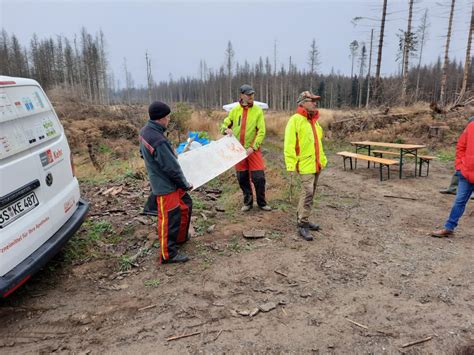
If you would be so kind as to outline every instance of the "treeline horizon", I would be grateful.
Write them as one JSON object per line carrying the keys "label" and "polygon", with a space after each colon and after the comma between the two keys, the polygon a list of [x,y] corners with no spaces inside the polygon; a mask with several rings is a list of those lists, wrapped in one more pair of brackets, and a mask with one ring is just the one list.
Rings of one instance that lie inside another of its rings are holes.
{"label": "treeline horizon", "polygon": [[[352,72],[350,76],[334,72],[323,74],[318,72],[319,53],[314,39],[308,51],[308,69],[299,68],[288,58],[287,63],[275,68],[276,58],[272,62],[269,57],[259,59],[258,63],[239,63],[234,61],[234,53],[230,40],[225,50],[226,60],[217,70],[208,68],[205,61],[201,59],[198,77],[184,77],[157,82],[153,79],[151,61],[148,54],[144,53],[143,69],[147,74],[147,87],[136,87],[124,59],[123,72],[125,79],[124,88],[119,88],[114,74],[109,68],[104,35],[100,32],[93,36],[84,27],[80,34],[72,39],[61,36],[40,39],[34,34],[28,46],[22,45],[14,34],[9,35],[4,28],[0,34],[0,75],[34,78],[47,90],[59,88],[84,101],[101,104],[144,104],[154,100],[160,100],[171,103],[186,102],[204,108],[217,108],[238,99],[238,88],[243,84],[250,84],[256,89],[256,100],[268,103],[272,110],[292,110],[295,106],[295,100],[300,92],[309,89],[321,96],[321,108],[337,108],[408,104],[419,101],[438,102],[440,95],[440,83],[444,67],[440,57],[429,64],[408,67],[406,96],[401,100],[400,93],[404,84],[404,71],[375,80],[374,71],[368,64],[369,58],[367,46],[362,43],[352,55]],[[463,62],[447,61],[445,102],[452,103],[458,99],[465,72]],[[467,92],[472,94],[474,73],[471,65],[468,72]]]}

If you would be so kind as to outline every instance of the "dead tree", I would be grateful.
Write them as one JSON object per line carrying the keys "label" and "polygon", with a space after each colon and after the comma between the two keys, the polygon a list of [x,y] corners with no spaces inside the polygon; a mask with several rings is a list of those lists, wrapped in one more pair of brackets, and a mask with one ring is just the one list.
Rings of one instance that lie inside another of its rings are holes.
{"label": "dead tree", "polygon": [[466,50],[466,54],[464,67],[463,80],[461,90],[455,104],[459,104],[462,100],[466,92],[469,73],[471,65],[471,47],[472,37],[474,29],[474,4],[472,5],[471,14],[471,18],[469,31],[467,45]]}
{"label": "dead tree", "polygon": [[451,0],[451,7],[450,11],[448,29],[445,47],[444,63],[443,65],[441,82],[440,91],[440,103],[443,107],[445,105],[446,97],[447,75],[447,73],[449,58],[448,56],[452,30],[452,26],[455,4],[455,0]]}
{"label": "dead tree", "polygon": [[234,52],[231,41],[228,41],[228,44],[225,52],[226,58],[226,66],[229,88],[228,86],[229,92],[229,102],[232,102],[232,96],[233,98],[232,91],[232,70],[235,52]]}
{"label": "dead tree", "polygon": [[420,71],[423,52],[424,46],[428,38],[428,29],[429,25],[428,20],[428,10],[426,8],[420,24],[417,31],[417,36],[419,39],[419,55],[417,69],[417,77],[415,93],[415,101],[419,100],[418,99],[420,82]]}
{"label": "dead tree", "polygon": [[145,56],[146,62],[147,80],[148,100],[151,105],[152,99],[152,90],[153,80],[151,70],[151,60],[149,56],[148,57],[148,53],[146,50]]}
{"label": "dead tree", "polygon": [[380,95],[380,78],[381,68],[382,54],[385,23],[387,11],[387,4],[388,0],[384,0],[383,2],[383,6],[381,22],[379,38],[378,52],[376,68],[375,85],[374,92],[374,96],[379,97]]}
{"label": "dead tree", "polygon": [[413,4],[414,0],[409,0],[409,14],[408,18],[407,31],[405,37],[404,50],[403,73],[402,88],[401,99],[404,106],[406,102],[408,80],[408,75],[409,55],[410,45],[407,41],[412,38],[411,33],[412,22],[413,12]]}
{"label": "dead tree", "polygon": [[355,40],[350,43],[349,47],[351,55],[351,62],[352,60],[351,67],[351,80],[353,77],[353,73],[355,57],[356,57],[359,46],[359,44],[357,40]]}
{"label": "dead tree", "polygon": [[373,38],[373,34],[374,30],[372,28],[371,30],[370,50],[369,57],[369,61],[367,79],[367,89],[366,104],[366,108],[370,107],[369,106],[370,88],[371,64],[372,66],[372,56]]}
{"label": "dead tree", "polygon": [[359,76],[359,80],[358,101],[358,107],[361,108],[362,106],[362,98],[363,84],[364,80],[363,80],[365,69],[367,56],[367,52],[366,47],[364,43],[362,43],[361,51],[359,60],[360,64]]}
{"label": "dead tree", "polygon": [[317,69],[320,64],[319,57],[319,51],[316,45],[316,41],[313,37],[312,43],[311,41],[310,49],[308,53],[308,60],[310,79],[310,91],[313,91],[313,79],[315,75]]}

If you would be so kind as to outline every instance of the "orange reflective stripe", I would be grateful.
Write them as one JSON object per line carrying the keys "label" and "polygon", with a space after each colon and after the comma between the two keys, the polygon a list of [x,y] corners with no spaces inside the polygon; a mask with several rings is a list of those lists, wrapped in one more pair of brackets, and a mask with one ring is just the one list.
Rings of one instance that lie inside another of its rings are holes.
{"label": "orange reflective stripe", "polygon": [[244,147],[245,145],[245,138],[246,124],[248,109],[249,108],[245,107],[244,106],[242,116],[242,120],[240,134],[240,142]]}
{"label": "orange reflective stripe", "polygon": [[300,149],[298,133],[296,133],[295,154],[296,152],[297,161],[296,166],[296,170],[299,174],[299,161]]}
{"label": "orange reflective stripe", "polygon": [[316,165],[316,173],[318,173],[321,169],[320,159],[319,152],[319,142],[317,133],[315,125],[316,121],[317,120],[312,119],[310,122],[312,129],[314,140],[315,153]]}
{"label": "orange reflective stripe", "polygon": [[157,196],[159,213],[158,216],[158,232],[160,240],[161,248],[161,253],[162,259],[167,260],[168,258],[168,240],[167,216],[167,210],[165,215],[164,200],[163,196]]}

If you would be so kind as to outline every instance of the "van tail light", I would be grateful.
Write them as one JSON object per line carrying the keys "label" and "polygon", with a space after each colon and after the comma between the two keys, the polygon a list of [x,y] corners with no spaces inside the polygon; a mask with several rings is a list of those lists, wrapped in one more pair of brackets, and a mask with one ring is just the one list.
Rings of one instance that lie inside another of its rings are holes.
{"label": "van tail light", "polygon": [[71,151],[70,155],[70,159],[71,167],[72,175],[75,176],[75,168],[73,160],[73,155]]}
{"label": "van tail light", "polygon": [[30,279],[31,275],[28,275],[25,277],[12,288],[7,291],[7,292],[2,295],[4,299],[5,298],[7,297],[15,291],[27,281]]}

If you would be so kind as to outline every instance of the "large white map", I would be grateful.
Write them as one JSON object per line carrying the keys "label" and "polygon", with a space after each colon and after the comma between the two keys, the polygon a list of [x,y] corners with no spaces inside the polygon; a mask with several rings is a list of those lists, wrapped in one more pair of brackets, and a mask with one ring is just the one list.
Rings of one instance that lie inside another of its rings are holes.
{"label": "large white map", "polygon": [[199,187],[221,174],[245,158],[246,158],[246,152],[244,148],[235,137],[224,136],[224,137],[201,147],[184,153],[178,156],[178,161],[188,182],[192,184],[194,189]]}

